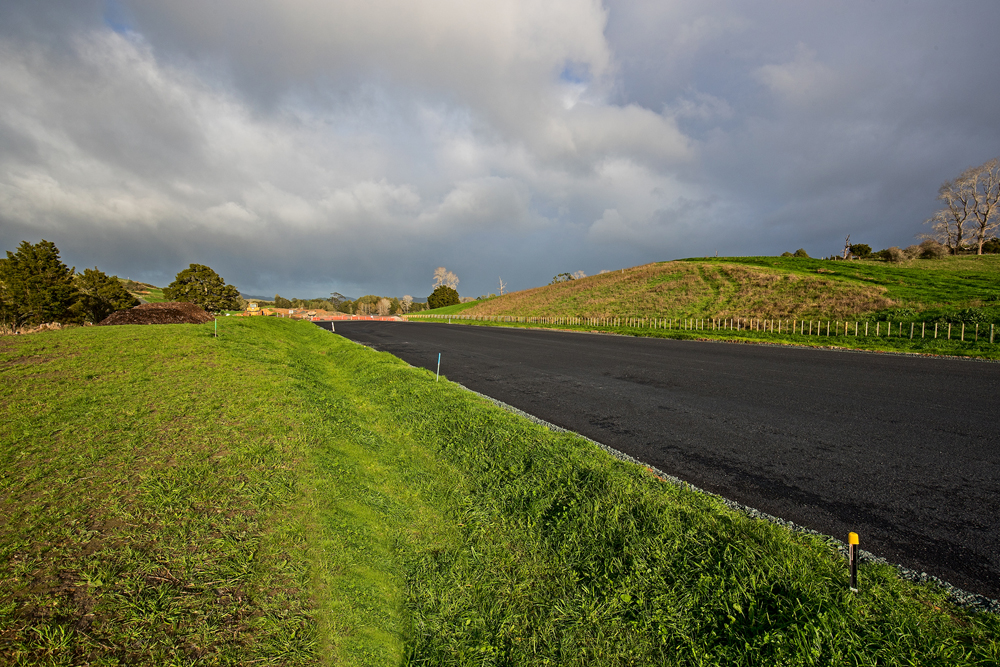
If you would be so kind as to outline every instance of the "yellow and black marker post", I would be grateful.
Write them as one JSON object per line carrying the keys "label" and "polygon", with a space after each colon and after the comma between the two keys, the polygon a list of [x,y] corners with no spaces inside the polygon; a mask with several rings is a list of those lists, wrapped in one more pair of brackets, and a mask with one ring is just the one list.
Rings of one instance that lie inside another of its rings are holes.
{"label": "yellow and black marker post", "polygon": [[858,592],[857,577],[859,538],[857,533],[850,532],[848,538],[848,556],[850,575],[850,590],[853,592]]}

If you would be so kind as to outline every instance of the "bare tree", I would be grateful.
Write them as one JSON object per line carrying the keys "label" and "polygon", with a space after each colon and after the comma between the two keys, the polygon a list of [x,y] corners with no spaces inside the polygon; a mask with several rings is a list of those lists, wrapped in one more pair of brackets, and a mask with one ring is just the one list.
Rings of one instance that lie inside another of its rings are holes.
{"label": "bare tree", "polygon": [[378,300],[376,305],[377,309],[378,315],[384,317],[390,314],[391,306],[391,301],[387,298],[383,297]]}
{"label": "bare tree", "polygon": [[460,281],[457,275],[443,267],[437,267],[434,272],[434,278],[433,289],[443,285],[450,287],[457,290],[457,285]]}
{"label": "bare tree", "polygon": [[989,235],[1000,226],[1000,180],[1000,159],[995,158],[979,166],[968,170],[960,177],[967,180],[974,205],[972,209],[973,218],[972,223],[973,231],[977,244],[977,254],[981,255],[984,243]]}
{"label": "bare tree", "polygon": [[500,295],[502,296],[507,285],[502,279],[503,278],[499,278],[499,287]]}
{"label": "bare tree", "polygon": [[400,301],[401,310],[404,314],[408,313],[412,305],[413,301],[413,297],[410,295],[404,295]]}
{"label": "bare tree", "polygon": [[851,256],[850,245],[850,235],[848,235],[845,241],[845,244],[843,252],[843,259],[846,260]]}
{"label": "bare tree", "polygon": [[932,226],[933,234],[928,236],[946,245],[953,254],[966,246],[966,234],[970,231],[969,226],[976,221],[977,195],[979,172],[983,167],[969,168],[953,181],[946,181],[939,189],[938,199],[944,203],[945,207],[939,210],[925,223]]}
{"label": "bare tree", "polygon": [[574,272],[571,274],[574,279],[581,279],[587,277],[584,271],[581,270]]}

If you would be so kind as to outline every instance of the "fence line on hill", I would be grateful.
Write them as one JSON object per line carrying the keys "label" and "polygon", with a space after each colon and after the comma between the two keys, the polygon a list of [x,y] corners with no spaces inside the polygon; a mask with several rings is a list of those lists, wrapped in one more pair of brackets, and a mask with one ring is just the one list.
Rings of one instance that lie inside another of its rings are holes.
{"label": "fence line on hill", "polygon": [[[807,336],[892,338],[895,325],[895,338],[957,340],[961,342],[979,342],[981,334],[985,338],[985,326],[981,333],[978,322],[968,333],[965,323],[947,323],[933,322],[933,331],[929,330],[926,322],[920,322],[920,329],[916,327],[917,322],[822,320],[791,320],[756,318],[642,318],[629,317],[601,318],[502,316],[427,314],[413,314],[410,319],[459,320],[519,324],[537,324],[553,326],[591,326],[607,328],[638,328],[685,331],[739,331]],[[995,324],[989,325],[989,343],[995,344]],[[953,339],[953,325],[957,330]]]}

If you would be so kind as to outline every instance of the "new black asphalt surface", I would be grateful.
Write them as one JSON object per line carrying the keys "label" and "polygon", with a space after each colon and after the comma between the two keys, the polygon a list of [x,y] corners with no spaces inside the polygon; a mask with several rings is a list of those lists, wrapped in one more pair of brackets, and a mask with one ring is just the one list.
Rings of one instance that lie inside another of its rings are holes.
{"label": "new black asphalt surface", "polygon": [[337,322],[336,333],[433,371],[442,352],[441,373],[448,378],[555,424],[602,442],[693,484],[749,506],[844,540],[850,530],[860,534],[862,548],[914,570],[927,572],[974,593],[1000,599],[1000,438],[997,427],[1000,402],[1000,363],[771,346],[746,345],[427,323]]}

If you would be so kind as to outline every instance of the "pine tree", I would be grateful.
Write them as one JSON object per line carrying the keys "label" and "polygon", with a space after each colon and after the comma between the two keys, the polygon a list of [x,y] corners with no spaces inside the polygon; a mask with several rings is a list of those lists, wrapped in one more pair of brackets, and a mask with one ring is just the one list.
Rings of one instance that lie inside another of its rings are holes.
{"label": "pine tree", "polygon": [[0,263],[0,312],[6,325],[13,328],[36,325],[49,322],[80,321],[79,304],[80,295],[73,283],[74,269],[69,268],[60,260],[59,252],[54,243],[43,240],[33,245],[26,241],[22,242],[15,253],[7,252],[7,258]]}
{"label": "pine tree", "polygon": [[225,284],[224,280],[213,270],[208,266],[196,264],[190,264],[188,268],[178,273],[175,279],[163,292],[165,297],[172,301],[192,302],[210,312],[218,312],[224,310],[235,310],[240,309],[240,295],[235,286]]}
{"label": "pine tree", "polygon": [[95,267],[94,269],[85,269],[82,274],[78,274],[76,282],[77,287],[83,295],[82,303],[87,315],[88,320],[96,324],[104,319],[114,312],[131,308],[139,305],[139,301],[124,288],[117,276],[110,277]]}

